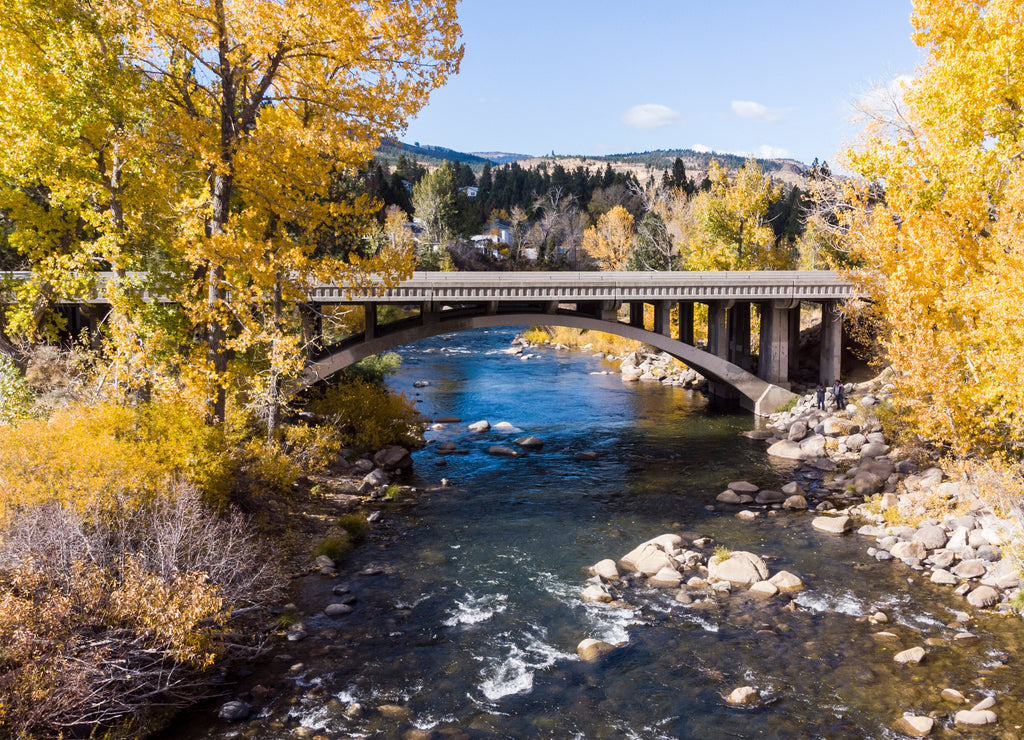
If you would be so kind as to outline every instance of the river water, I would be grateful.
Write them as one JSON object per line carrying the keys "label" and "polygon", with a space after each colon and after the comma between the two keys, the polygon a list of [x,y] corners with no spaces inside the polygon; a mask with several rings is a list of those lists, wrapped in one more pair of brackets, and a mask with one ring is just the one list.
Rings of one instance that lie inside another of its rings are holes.
{"label": "river water", "polygon": [[[388,507],[377,535],[350,556],[343,581],[356,598],[354,613],[341,619],[310,617],[303,624],[311,636],[301,643],[286,644],[236,690],[270,684],[278,693],[257,721],[238,726],[190,721],[193,736],[288,738],[312,728],[327,738],[897,738],[890,725],[905,711],[937,716],[939,737],[1019,737],[1022,714],[1015,687],[1021,685],[1020,622],[972,613],[973,641],[953,641],[955,612],[964,603],[901,564],[873,562],[858,536],[837,537],[813,531],[809,515],[784,513],[747,523],[713,502],[728,481],[742,479],[775,488],[799,473],[789,464],[772,464],[761,443],[740,435],[756,423],[748,414],[712,412],[700,394],[651,383],[625,385],[604,361],[582,353],[540,348],[529,361],[504,353],[515,331],[489,330],[436,338],[402,348],[403,366],[391,385],[414,398],[425,417],[455,415],[463,421],[429,433],[430,444],[415,454],[414,499]],[[580,598],[588,566],[606,557],[617,559],[643,541],[666,532],[706,536],[731,550],[750,550],[765,557],[772,572],[790,569],[809,585],[797,598],[756,599],[743,593],[684,606],[670,592],[642,589],[627,593],[632,609],[585,604]],[[975,700],[998,695],[999,725],[962,735],[948,728],[954,707],[938,699],[947,685]],[[486,449],[527,433],[543,438],[545,447],[520,458],[491,457]],[[587,636],[623,645],[593,664],[577,660],[574,647]],[[731,708],[722,697],[742,685],[756,686],[766,699],[754,709]],[[911,669],[892,662],[895,651],[927,644],[927,661]],[[482,419],[513,424],[516,429],[474,434],[465,425]],[[329,600],[333,582],[319,576],[306,598]],[[439,455],[436,447],[453,440],[466,455]],[[872,625],[866,617],[881,608],[891,622]],[[884,629],[897,634],[896,642],[881,642],[872,635]],[[600,452],[598,461],[575,461],[576,452]],[[364,709],[355,719],[343,714],[355,702]]]}

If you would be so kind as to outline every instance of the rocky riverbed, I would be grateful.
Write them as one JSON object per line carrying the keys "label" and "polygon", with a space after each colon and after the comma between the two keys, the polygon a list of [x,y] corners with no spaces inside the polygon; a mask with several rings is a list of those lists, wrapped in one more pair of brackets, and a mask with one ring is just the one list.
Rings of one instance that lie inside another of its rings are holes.
{"label": "rocky riverbed", "polygon": [[[899,458],[885,440],[876,412],[891,392],[884,373],[878,380],[844,386],[841,405],[829,389],[822,409],[813,393],[801,397],[792,410],[773,415],[764,429],[746,433],[766,443],[768,456],[799,461],[793,479],[776,492],[747,481],[733,481],[716,497],[717,505],[736,509],[735,516],[746,520],[783,516],[800,516],[802,525],[837,536],[851,534],[864,539],[868,554],[888,567],[907,568],[909,589],[919,581],[946,587],[949,613],[948,637],[919,637],[921,644],[895,651],[891,658],[895,664],[916,666],[931,654],[970,649],[979,639],[972,613],[990,609],[1016,620],[1021,597],[1020,563],[1004,550],[1021,537],[1021,523],[1012,517],[1000,517],[970,492],[969,485],[936,466],[923,467]],[[784,569],[772,573],[764,558],[750,551],[733,551],[705,536],[664,533],[642,543],[616,560],[608,558],[593,565],[581,599],[627,610],[661,589],[686,608],[716,608],[738,591],[746,601],[781,599],[790,611],[801,609],[797,595],[808,587],[800,576]],[[940,730],[966,730],[999,724],[999,704],[1011,701],[1015,720],[1020,721],[1019,698],[937,684],[932,689],[931,712],[909,707],[891,725],[902,736],[924,737]],[[889,629],[886,611],[878,610],[866,619],[877,627],[870,637],[878,645],[899,647],[915,638],[904,629]],[[736,706],[756,706],[770,700],[770,695],[757,686],[738,686],[722,698]],[[576,648],[581,661],[597,661],[623,647],[587,637]],[[936,502],[971,502],[964,509],[938,519],[927,515]],[[1013,725],[999,736],[1017,737],[1020,725]]]}

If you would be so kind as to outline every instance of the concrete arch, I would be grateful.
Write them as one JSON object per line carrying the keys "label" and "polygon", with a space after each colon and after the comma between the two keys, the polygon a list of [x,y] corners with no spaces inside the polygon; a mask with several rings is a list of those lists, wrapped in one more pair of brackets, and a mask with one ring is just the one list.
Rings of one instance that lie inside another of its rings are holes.
{"label": "concrete arch", "polygon": [[472,329],[528,325],[551,325],[609,333],[642,342],[670,354],[708,378],[733,388],[738,392],[741,406],[757,415],[768,416],[795,397],[791,392],[763,380],[722,358],[666,336],[620,322],[612,322],[575,314],[527,312],[523,313],[454,316],[388,331],[387,325],[380,327],[381,334],[369,340],[353,338],[352,342],[327,356],[311,362],[299,382],[299,390],[327,378],[361,359],[425,338]]}

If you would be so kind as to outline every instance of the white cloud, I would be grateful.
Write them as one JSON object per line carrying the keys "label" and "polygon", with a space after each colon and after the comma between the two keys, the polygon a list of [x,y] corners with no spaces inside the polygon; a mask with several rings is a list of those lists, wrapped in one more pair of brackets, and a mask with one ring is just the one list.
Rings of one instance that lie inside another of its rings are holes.
{"label": "white cloud", "polygon": [[712,153],[714,150],[710,147],[699,143],[692,146],[691,148],[694,152],[703,153]]}
{"label": "white cloud", "polygon": [[630,109],[622,116],[622,122],[629,127],[639,129],[651,129],[677,125],[683,121],[680,113],[660,104],[641,104]]}
{"label": "white cloud", "polygon": [[791,153],[787,150],[783,148],[764,144],[759,147],[756,153],[757,157],[765,159],[778,159],[791,158]]}
{"label": "white cloud", "polygon": [[765,123],[773,123],[782,120],[787,116],[791,109],[785,108],[770,108],[762,104],[752,101],[735,100],[731,102],[731,107],[734,113],[740,117],[754,120]]}

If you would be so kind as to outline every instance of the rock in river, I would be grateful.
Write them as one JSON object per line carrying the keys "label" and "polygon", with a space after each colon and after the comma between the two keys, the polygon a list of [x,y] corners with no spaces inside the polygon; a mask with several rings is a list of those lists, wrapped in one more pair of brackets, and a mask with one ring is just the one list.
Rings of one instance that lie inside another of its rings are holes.
{"label": "rock in river", "polygon": [[577,653],[580,659],[586,661],[592,661],[614,650],[615,646],[609,643],[599,640],[591,638],[587,638],[580,642],[577,647]]}
{"label": "rock in river", "polygon": [[816,529],[820,531],[836,534],[842,534],[848,531],[851,527],[851,521],[849,516],[842,515],[840,516],[820,516],[815,518],[812,522],[812,526]]}
{"label": "rock in river", "polygon": [[712,557],[708,562],[709,576],[712,580],[727,581],[735,585],[748,586],[768,578],[769,571],[763,560],[755,554],[744,551],[734,551],[723,559],[717,556]]}

